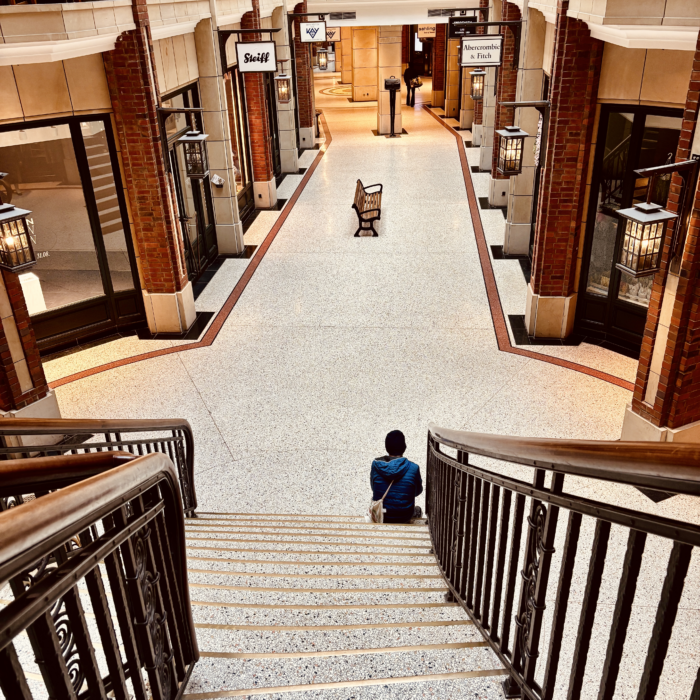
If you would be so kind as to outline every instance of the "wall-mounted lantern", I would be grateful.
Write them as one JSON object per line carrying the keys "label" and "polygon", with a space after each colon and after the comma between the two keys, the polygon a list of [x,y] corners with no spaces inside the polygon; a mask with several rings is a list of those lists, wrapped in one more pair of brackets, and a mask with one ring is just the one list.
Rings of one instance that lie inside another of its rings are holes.
{"label": "wall-mounted lantern", "polygon": [[470,96],[472,100],[477,101],[483,100],[486,71],[480,69],[476,69],[470,73],[471,79],[471,89]]}
{"label": "wall-mounted lantern", "polygon": [[[636,170],[635,175],[649,178],[646,202],[636,204],[631,208],[617,211],[624,229],[624,233],[618,261],[615,266],[636,278],[653,274],[660,270],[664,242],[669,222],[678,219],[671,247],[671,258],[682,253],[684,243],[687,217],[692,208],[691,201],[696,188],[700,161],[699,156],[694,156],[691,160],[678,163],[672,163],[651,168]],[[679,172],[683,180],[678,213],[670,212],[657,203],[651,202],[651,198],[655,190],[655,178]]]}
{"label": "wall-mounted lantern", "polygon": [[516,175],[522,172],[524,138],[530,135],[517,126],[506,126],[505,129],[496,131],[500,138],[497,166],[497,171],[503,175]]}
{"label": "wall-mounted lantern", "polygon": [[327,53],[328,53],[326,49],[318,49],[317,53],[319,69],[325,71],[328,67],[328,57]]}
{"label": "wall-mounted lantern", "polygon": [[178,139],[178,143],[183,144],[184,150],[187,176],[196,179],[203,179],[209,174],[206,140],[208,136],[197,131],[189,131]]}
{"label": "wall-mounted lantern", "polygon": [[278,101],[281,104],[288,104],[291,100],[291,77],[285,73],[281,73],[274,78],[276,84]]}
{"label": "wall-mounted lantern", "polygon": [[662,248],[668,222],[677,218],[677,215],[664,210],[659,204],[649,203],[639,203],[631,208],[617,211],[624,227],[624,233],[620,257],[617,267],[635,277],[640,277],[653,274],[660,269]]}
{"label": "wall-mounted lantern", "polygon": [[32,226],[32,220],[26,218],[33,212],[22,209],[10,204],[1,204],[0,209],[0,268],[6,269],[15,272],[26,269],[37,263],[31,240]]}

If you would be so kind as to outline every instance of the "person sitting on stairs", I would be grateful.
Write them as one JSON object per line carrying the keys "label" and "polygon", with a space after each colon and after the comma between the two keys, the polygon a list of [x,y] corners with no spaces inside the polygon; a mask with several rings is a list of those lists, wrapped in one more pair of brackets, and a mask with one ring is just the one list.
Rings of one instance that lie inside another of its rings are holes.
{"label": "person sitting on stairs", "polygon": [[391,488],[384,501],[384,523],[408,523],[414,518],[420,518],[422,514],[421,508],[415,505],[415,498],[422,493],[423,487],[419,466],[403,457],[406,447],[405,437],[401,431],[393,430],[386,435],[385,446],[388,454],[374,460],[371,467],[370,480],[374,500],[381,500],[391,483]]}

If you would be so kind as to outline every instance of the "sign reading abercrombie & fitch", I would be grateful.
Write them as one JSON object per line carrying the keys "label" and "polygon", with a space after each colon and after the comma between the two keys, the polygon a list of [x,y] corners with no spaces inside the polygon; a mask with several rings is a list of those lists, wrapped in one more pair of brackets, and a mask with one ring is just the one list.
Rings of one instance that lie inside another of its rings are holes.
{"label": "sign reading abercrombie & fitch", "polygon": [[325,21],[317,21],[315,22],[300,22],[300,39],[302,43],[327,42],[326,25]]}
{"label": "sign reading abercrombie & fitch", "polygon": [[277,68],[276,52],[275,48],[276,46],[274,41],[265,41],[261,42],[248,42],[244,43],[240,42],[236,43],[236,50],[238,67],[241,73],[275,72]]}
{"label": "sign reading abercrombie & fitch", "polygon": [[487,66],[500,66],[502,61],[503,35],[482,35],[462,39],[460,61],[460,66],[486,67]]}

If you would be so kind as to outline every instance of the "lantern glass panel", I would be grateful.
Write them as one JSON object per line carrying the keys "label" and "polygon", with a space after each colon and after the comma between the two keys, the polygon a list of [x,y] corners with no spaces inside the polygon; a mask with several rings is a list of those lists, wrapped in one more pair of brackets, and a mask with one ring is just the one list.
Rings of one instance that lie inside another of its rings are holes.
{"label": "lantern glass panel", "polygon": [[290,102],[291,98],[291,87],[290,78],[285,75],[279,75],[275,80],[277,87],[277,93],[279,104],[286,104]]}
{"label": "lantern glass panel", "polygon": [[477,101],[483,99],[484,91],[484,85],[485,71],[473,71],[471,74],[471,99]]}
{"label": "lantern glass panel", "polygon": [[[2,207],[0,211],[0,219],[5,218],[0,224],[0,267],[11,270],[16,271],[32,266],[36,261],[29,234],[30,230],[26,217],[30,212],[12,207]],[[10,219],[11,215],[15,218]]]}
{"label": "lantern glass panel", "polygon": [[522,168],[523,144],[523,139],[519,137],[511,137],[501,136],[500,143],[498,170],[504,174],[520,173]]}
{"label": "lantern glass panel", "polygon": [[192,141],[184,143],[187,172],[190,177],[204,177],[208,171],[206,152],[206,147],[204,141]]}
{"label": "lantern glass panel", "polygon": [[328,64],[327,50],[322,49],[318,51],[318,64],[320,70],[327,70]]}

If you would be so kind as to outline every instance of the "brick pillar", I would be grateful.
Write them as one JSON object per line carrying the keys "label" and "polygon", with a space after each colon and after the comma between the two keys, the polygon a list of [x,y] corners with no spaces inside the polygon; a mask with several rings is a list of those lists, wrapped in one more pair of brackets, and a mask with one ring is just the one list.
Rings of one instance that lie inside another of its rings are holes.
{"label": "brick pillar", "polygon": [[402,65],[407,66],[410,60],[410,25],[402,25]]}
{"label": "brick pillar", "polygon": [[[260,73],[244,73],[246,102],[254,186],[255,207],[266,209],[273,207],[277,201],[276,185],[271,148],[271,139],[268,110],[271,106],[267,104],[264,75]],[[253,10],[245,13],[241,19],[241,29],[257,29],[261,27],[260,21],[259,0],[253,0]],[[262,37],[258,34],[241,35],[241,41],[246,42],[260,41]]]}
{"label": "brick pillar", "polygon": [[192,287],[188,280],[171,174],[166,174],[156,110],[159,100],[146,0],[134,0],[132,7],[136,29],[121,34],[113,51],[103,54],[106,73],[122,155],[125,181],[129,199],[133,234],[140,259],[140,268],[147,319],[152,332],[182,332],[191,326],[196,317]]}
{"label": "brick pillar", "polygon": [[443,107],[445,103],[445,76],[447,41],[447,24],[436,24],[436,36],[433,43],[432,64],[432,96],[431,103],[433,107]]}
{"label": "brick pillar", "polygon": [[[632,403],[627,409],[622,431],[622,440],[642,440],[692,442],[700,442],[700,300],[700,190],[695,190],[683,254],[670,261],[671,230],[667,235],[664,247],[661,271],[656,274],[649,307]],[[676,163],[700,153],[700,144],[693,144],[698,118],[700,87],[700,38],[696,48],[685,108],[681,134],[676,154]],[[667,210],[678,212],[682,181],[677,174],[672,178]]]}
{"label": "brick pillar", "polygon": [[31,417],[58,418],[60,415],[54,393],[49,390],[40,357],[39,350],[27,308],[19,276],[9,271],[2,271],[0,278],[0,417]]}
{"label": "brick pillar", "polygon": [[[472,142],[473,146],[477,146],[481,145],[483,117],[483,100],[479,100],[474,103],[474,121],[472,127]],[[489,0],[480,0],[479,7],[488,8],[489,4]],[[477,34],[482,34],[486,33],[486,28],[480,26],[477,30]],[[479,13],[479,21],[484,21],[485,19],[483,13]],[[470,68],[467,72],[468,79],[471,80],[468,74],[476,68]]]}
{"label": "brick pillar", "polygon": [[[515,101],[518,71],[514,64],[515,54],[515,39],[514,34],[509,28],[501,27],[499,32],[504,35],[502,64],[498,71],[497,98],[494,121],[494,132],[514,124],[514,109],[510,107],[502,107],[501,103]],[[508,185],[498,181],[509,178],[498,173],[496,169],[498,157],[499,137],[494,135],[493,140],[490,187],[489,192],[489,203],[494,206],[507,206]],[[521,19],[520,9],[513,3],[502,0],[502,21],[516,21]]]}
{"label": "brick pillar", "polygon": [[604,43],[591,37],[585,22],[567,17],[568,0],[559,0],[550,91],[551,108],[547,148],[541,175],[531,280],[527,290],[526,323],[530,336],[566,338],[572,331],[576,304],[575,284],[577,255],[582,229],[586,176],[588,171],[596,108],[598,86]]}
{"label": "brick pillar", "polygon": [[[305,149],[312,148],[315,143],[315,104],[313,75],[310,49],[309,44],[300,42],[300,21],[297,17],[294,21],[294,47],[296,74],[298,108],[299,112],[300,148]],[[294,9],[294,13],[307,13],[307,5],[306,0],[296,5]],[[352,57],[350,57],[348,68],[352,68]]]}

